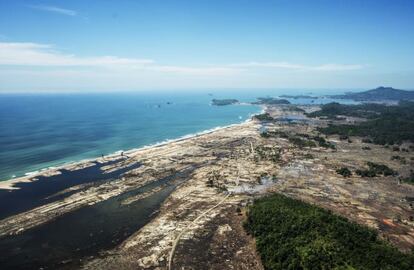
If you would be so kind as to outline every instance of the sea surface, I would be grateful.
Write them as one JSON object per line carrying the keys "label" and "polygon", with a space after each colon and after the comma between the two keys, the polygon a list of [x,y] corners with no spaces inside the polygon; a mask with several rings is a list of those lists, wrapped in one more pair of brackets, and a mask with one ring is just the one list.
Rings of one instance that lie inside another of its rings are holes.
{"label": "sea surface", "polygon": [[147,93],[140,94],[123,93],[119,94],[38,94],[0,95],[0,180],[5,180],[47,167],[60,165],[69,162],[111,154],[117,151],[131,149],[153,144],[218,127],[245,121],[250,115],[260,111],[259,106],[247,106],[243,105],[218,107],[209,105],[213,97],[207,93],[199,94],[177,93],[179,94]]}
{"label": "sea surface", "polygon": [[[80,94],[0,94],[0,180],[6,180],[45,168],[96,157],[150,145],[219,127],[242,122],[261,110],[259,106],[246,105],[210,106],[212,98],[236,98],[242,101],[254,101],[257,96],[277,96],[281,94],[297,94],[290,91],[245,91],[186,92],[174,91],[163,92]],[[331,102],[331,99],[289,99],[293,103],[298,104]]]}

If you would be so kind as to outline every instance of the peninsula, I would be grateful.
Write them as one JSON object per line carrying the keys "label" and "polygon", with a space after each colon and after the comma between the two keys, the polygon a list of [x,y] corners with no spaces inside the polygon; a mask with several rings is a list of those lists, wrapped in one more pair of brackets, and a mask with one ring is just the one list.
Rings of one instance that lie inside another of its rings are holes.
{"label": "peninsula", "polygon": [[391,87],[384,87],[383,86],[370,90],[362,92],[349,92],[343,95],[335,95],[330,97],[342,99],[351,99],[359,101],[387,101],[387,100],[391,101],[410,100],[414,100],[414,91],[395,89]]}

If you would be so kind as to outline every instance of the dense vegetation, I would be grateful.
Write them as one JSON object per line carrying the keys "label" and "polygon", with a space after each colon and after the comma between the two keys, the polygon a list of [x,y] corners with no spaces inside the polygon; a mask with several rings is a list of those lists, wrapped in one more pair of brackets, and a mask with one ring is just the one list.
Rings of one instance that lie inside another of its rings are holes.
{"label": "dense vegetation", "polygon": [[320,147],[335,149],[336,147],[334,144],[328,141],[324,138],[319,136],[312,136],[308,134],[296,134],[296,136],[290,135],[285,132],[281,131],[266,131],[261,133],[261,136],[265,138],[277,137],[284,138],[288,139],[291,143],[299,147],[300,148],[308,147],[312,148],[317,146],[317,142]]}
{"label": "dense vegetation", "polygon": [[336,172],[344,177],[349,177],[353,174],[352,173],[347,167],[343,167],[341,168],[336,170]]}
{"label": "dense vegetation", "polygon": [[409,91],[397,89],[390,87],[378,87],[378,88],[362,92],[354,93],[347,93],[344,95],[340,95],[332,96],[335,98],[350,99],[363,101],[367,101],[390,100],[414,100],[414,91]]}
{"label": "dense vegetation", "polygon": [[271,117],[269,113],[262,113],[264,114],[259,114],[254,116],[254,118],[260,121],[273,121],[274,119],[275,118]]}
{"label": "dense vegetation", "polygon": [[213,99],[212,101],[212,105],[219,106],[231,105],[240,102],[236,99]]}
{"label": "dense vegetation", "polygon": [[289,142],[290,142],[299,147],[299,148],[310,147],[310,148],[315,147],[317,146],[315,142],[311,140],[305,139],[303,139],[299,137],[291,137],[289,138]]}
{"label": "dense vegetation", "polygon": [[367,118],[368,120],[359,124],[352,125],[348,124],[340,125],[331,125],[325,128],[319,128],[319,131],[326,134],[337,134],[345,136],[358,136],[367,137],[366,142],[371,141],[377,144],[400,144],[404,141],[409,141],[414,142],[414,102],[400,102],[399,106],[388,106],[377,104],[349,105],[343,105],[336,103],[332,103],[323,105],[321,110],[308,114],[309,117],[324,116],[330,118],[335,118],[339,115],[353,116]]}
{"label": "dense vegetation", "polygon": [[344,218],[335,215],[328,211],[312,205],[280,195],[273,195],[258,200],[249,208],[247,220],[245,224],[245,229],[256,238],[257,249],[260,254],[265,269],[373,269],[414,269],[414,254],[404,254],[379,239],[375,231],[348,221]]}
{"label": "dense vegetation", "polygon": [[265,138],[276,137],[285,138],[289,138],[289,136],[286,132],[282,131],[265,131],[260,134],[260,135]]}
{"label": "dense vegetation", "polygon": [[371,104],[351,105],[347,105],[334,102],[322,105],[321,110],[313,112],[308,114],[309,117],[319,117],[324,116],[328,118],[335,119],[339,115],[356,117],[369,118],[374,118],[379,116],[385,110],[387,106],[379,104]]}
{"label": "dense vegetation", "polygon": [[[385,165],[371,162],[367,162],[368,169],[358,169],[354,172],[358,175],[362,177],[374,177],[382,175],[383,176],[395,176],[399,173]],[[350,169],[346,167],[343,167],[336,170],[337,173],[345,177],[349,177],[353,174],[352,173]]]}
{"label": "dense vegetation", "polygon": [[360,169],[356,170],[356,174],[362,177],[375,177],[379,175],[388,176],[394,176],[398,174],[397,172],[385,165],[371,162],[367,162],[368,168],[369,169]]}
{"label": "dense vegetation", "polygon": [[258,101],[252,103],[254,104],[264,104],[275,105],[286,104],[290,104],[290,102],[289,101],[285,99],[281,99],[269,97],[261,97],[257,98]]}
{"label": "dense vegetation", "polygon": [[336,146],[332,143],[328,141],[324,138],[319,136],[314,136],[316,137],[311,137],[316,141],[317,141],[320,147],[335,149],[336,149]]}

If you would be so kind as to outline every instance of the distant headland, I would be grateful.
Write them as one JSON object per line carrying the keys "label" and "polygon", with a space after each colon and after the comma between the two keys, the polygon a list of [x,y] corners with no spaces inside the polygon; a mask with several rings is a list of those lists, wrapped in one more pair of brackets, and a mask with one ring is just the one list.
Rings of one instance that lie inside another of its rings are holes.
{"label": "distant headland", "polygon": [[403,90],[390,87],[385,87],[381,86],[374,89],[362,92],[352,93],[354,92],[349,92],[342,95],[334,95],[329,97],[341,99],[350,99],[358,101],[375,101],[388,100],[392,101],[407,100],[414,100],[414,91]]}

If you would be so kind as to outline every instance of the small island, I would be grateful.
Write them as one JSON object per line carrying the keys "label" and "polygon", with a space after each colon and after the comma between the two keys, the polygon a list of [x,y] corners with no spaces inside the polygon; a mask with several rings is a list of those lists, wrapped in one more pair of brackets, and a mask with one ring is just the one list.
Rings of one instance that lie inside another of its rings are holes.
{"label": "small island", "polygon": [[281,105],[285,104],[287,105],[291,103],[289,101],[285,99],[281,99],[270,97],[260,97],[256,99],[259,101],[253,102],[252,103],[252,104],[267,105]]}
{"label": "small island", "polygon": [[240,102],[236,99],[213,99],[212,101],[212,105],[217,106],[223,106],[235,104],[239,103]]}
{"label": "small island", "polygon": [[305,95],[281,95],[280,97],[284,98],[299,99],[317,99],[319,98],[315,96]]}

